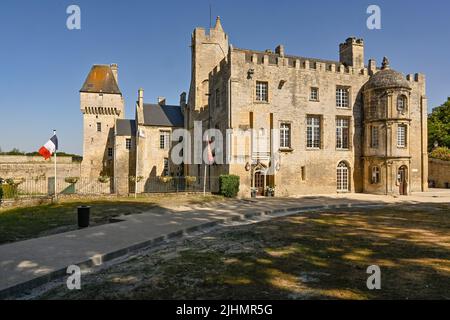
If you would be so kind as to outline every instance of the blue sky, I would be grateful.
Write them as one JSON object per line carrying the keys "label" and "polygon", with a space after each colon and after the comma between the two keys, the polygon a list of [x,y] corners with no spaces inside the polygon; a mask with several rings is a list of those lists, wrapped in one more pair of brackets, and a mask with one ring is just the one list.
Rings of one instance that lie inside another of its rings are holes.
{"label": "blue sky", "polygon": [[[450,28],[448,21],[450,2],[446,0],[430,0],[426,2],[400,0],[382,1],[308,1],[280,0],[276,1],[194,0],[175,1],[101,0],[80,1],[48,0],[1,0],[0,5],[0,147],[5,152],[15,147],[27,151],[35,151],[51,136],[53,127],[58,130],[61,151],[82,153],[82,118],[79,108],[79,91],[92,64],[119,63],[119,84],[125,98],[127,117],[132,117],[138,88],[144,87],[146,102],[154,102],[158,96],[166,96],[168,103],[177,104],[180,92],[189,90],[190,74],[190,34],[196,26],[209,27],[209,4],[211,3],[213,16],[220,15],[225,30],[229,35],[231,43],[236,47],[263,50],[284,44],[288,54],[336,60],[338,56],[338,44],[353,35],[364,38],[366,59],[375,58],[379,65],[384,55],[389,57],[393,68],[406,74],[420,72],[427,74],[429,109],[443,103],[450,94]],[[366,9],[371,3],[381,6],[382,30],[368,30],[366,26]],[[71,3],[81,7],[81,30],[67,30],[66,25],[66,9]]]}

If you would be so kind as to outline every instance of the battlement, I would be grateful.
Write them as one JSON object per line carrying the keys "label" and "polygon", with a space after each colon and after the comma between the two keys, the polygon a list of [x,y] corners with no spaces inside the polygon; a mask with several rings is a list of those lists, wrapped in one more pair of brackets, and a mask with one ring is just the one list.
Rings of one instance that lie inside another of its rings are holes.
{"label": "battlement", "polygon": [[365,67],[360,69],[345,65],[339,62],[335,61],[316,59],[293,56],[286,55],[282,56],[279,54],[266,52],[262,52],[240,49],[233,49],[233,52],[239,54],[245,54],[245,63],[252,65],[263,65],[282,68],[288,68],[300,70],[310,70],[318,72],[331,72],[336,73],[369,76],[368,68]]}
{"label": "battlement", "polygon": [[350,37],[348,38],[347,38],[345,42],[340,44],[339,46],[341,50],[342,49],[351,46],[355,45],[356,46],[364,46],[364,41],[362,38]]}
{"label": "battlement", "polygon": [[421,83],[425,82],[425,75],[421,73],[417,73],[413,74],[409,74],[406,76],[406,80],[412,82],[417,82]]}

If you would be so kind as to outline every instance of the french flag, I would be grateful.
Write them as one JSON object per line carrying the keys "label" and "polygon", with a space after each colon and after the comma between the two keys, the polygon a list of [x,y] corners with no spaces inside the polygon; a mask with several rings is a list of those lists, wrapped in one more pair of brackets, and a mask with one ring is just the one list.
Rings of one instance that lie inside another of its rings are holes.
{"label": "french flag", "polygon": [[38,152],[47,160],[48,159],[54,154],[57,149],[58,151],[58,139],[55,133],[50,139],[44,146],[40,148]]}

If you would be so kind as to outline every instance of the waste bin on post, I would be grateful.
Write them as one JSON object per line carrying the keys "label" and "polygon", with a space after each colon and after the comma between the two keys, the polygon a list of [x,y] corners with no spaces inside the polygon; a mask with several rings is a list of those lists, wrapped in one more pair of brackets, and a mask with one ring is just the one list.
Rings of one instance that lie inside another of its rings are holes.
{"label": "waste bin on post", "polygon": [[81,228],[85,228],[89,226],[90,218],[90,206],[79,206],[77,211],[78,217],[78,227]]}

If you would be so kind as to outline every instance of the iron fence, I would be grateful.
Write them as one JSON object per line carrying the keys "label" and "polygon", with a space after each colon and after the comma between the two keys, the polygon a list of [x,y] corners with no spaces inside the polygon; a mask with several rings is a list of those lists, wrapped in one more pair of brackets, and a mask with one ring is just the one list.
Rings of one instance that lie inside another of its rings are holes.
{"label": "iron fence", "polygon": [[[204,177],[163,177],[155,176],[136,180],[135,182],[134,177],[114,178],[56,178],[56,193],[59,195],[101,195],[145,193],[165,193],[188,192],[202,192],[204,187]],[[55,194],[55,180],[53,176],[45,179],[34,179],[36,178],[11,180],[0,185],[3,192],[3,199],[10,199],[52,196]],[[211,189],[211,182],[215,179],[207,177],[205,186],[208,193]]]}

